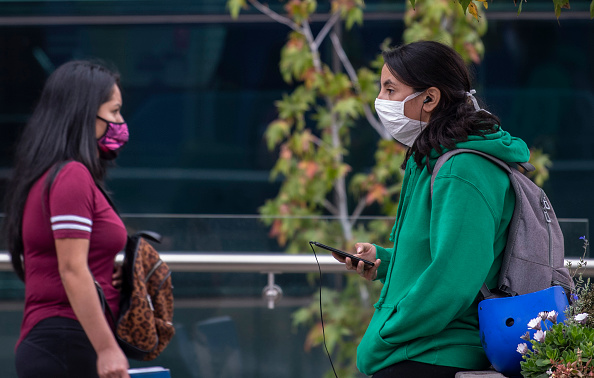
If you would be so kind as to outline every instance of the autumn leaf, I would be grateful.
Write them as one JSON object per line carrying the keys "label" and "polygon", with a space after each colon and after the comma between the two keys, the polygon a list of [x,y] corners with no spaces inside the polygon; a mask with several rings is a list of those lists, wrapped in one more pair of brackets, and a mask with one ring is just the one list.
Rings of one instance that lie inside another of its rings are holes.
{"label": "autumn leaf", "polygon": [[318,345],[319,345],[323,335],[322,334],[322,327],[321,323],[317,323],[316,325],[311,328],[307,335],[304,345],[304,349],[307,353],[308,352],[314,347]]}
{"label": "autumn leaf", "polygon": [[301,78],[304,82],[305,87],[310,90],[315,88],[320,85],[321,81],[322,81],[321,76],[322,75],[318,74],[314,67],[310,67],[304,72]]}
{"label": "autumn leaf", "polygon": [[280,245],[282,246],[286,244],[286,236],[282,231],[282,227],[283,223],[280,219],[276,219],[273,223],[269,232],[269,237],[274,238],[276,238]]}
{"label": "autumn leaf", "polygon": [[307,0],[291,0],[285,5],[285,9],[289,15],[296,23],[301,24],[303,21],[308,19],[311,13],[315,12],[316,5],[315,1]]}
{"label": "autumn leaf", "polygon": [[305,172],[306,177],[311,180],[312,179],[313,179],[318,171],[318,165],[316,162],[312,161],[300,161],[298,165],[299,169]]}
{"label": "autumn leaf", "polygon": [[333,13],[340,10],[341,11],[343,15],[348,11],[354,7],[356,6],[356,5],[355,1],[351,0],[333,0],[331,5],[332,13]]}
{"label": "autumn leaf", "polygon": [[478,21],[479,19],[478,13],[478,9],[475,3],[471,1],[468,5],[468,10],[471,15]]}
{"label": "autumn leaf", "polygon": [[475,0],[481,2],[485,8],[486,9],[488,9],[488,1],[490,0]]}
{"label": "autumn leaf", "polygon": [[470,58],[474,63],[479,64],[481,60],[480,56],[472,43],[466,43],[465,42],[464,47],[468,54]]}
{"label": "autumn leaf", "polygon": [[386,190],[385,186],[384,186],[380,184],[375,184],[368,193],[366,197],[366,203],[369,205],[377,201],[377,202],[381,204],[387,194],[387,190]]}
{"label": "autumn leaf", "polygon": [[292,158],[292,152],[286,144],[284,144],[281,146],[280,155],[280,159],[284,160],[288,160]]}

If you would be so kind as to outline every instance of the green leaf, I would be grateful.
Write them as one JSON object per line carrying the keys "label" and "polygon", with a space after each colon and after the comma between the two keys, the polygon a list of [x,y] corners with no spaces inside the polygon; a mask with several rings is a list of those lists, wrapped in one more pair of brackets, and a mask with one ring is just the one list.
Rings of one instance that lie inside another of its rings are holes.
{"label": "green leaf", "polygon": [[460,0],[460,3],[462,8],[464,12],[465,15],[468,8],[468,7],[472,0]]}
{"label": "green leaf", "polygon": [[590,13],[591,19],[594,19],[594,0],[592,0],[591,4],[590,5]]}
{"label": "green leaf", "polygon": [[569,0],[553,0],[554,5],[555,9],[555,13],[557,18],[559,18],[561,14],[561,10],[563,7],[567,7],[569,3]]}
{"label": "green leaf", "polygon": [[551,364],[550,360],[546,359],[537,359],[536,361],[536,365],[542,367],[547,366]]}
{"label": "green leaf", "polygon": [[283,47],[281,50],[281,58],[279,64],[280,71],[283,78],[287,83],[291,83],[293,78],[301,80],[306,71],[313,66],[313,59],[308,45],[303,35],[296,32],[290,34],[288,42]]}
{"label": "green leaf", "polygon": [[277,100],[275,104],[279,113],[279,117],[283,119],[293,119],[298,122],[302,118],[304,113],[309,110],[310,104],[312,104],[315,98],[315,94],[311,91],[307,90],[304,86],[299,86],[291,95],[283,94],[283,100]]}
{"label": "green leaf", "polygon": [[415,0],[410,0],[410,3],[413,9],[415,8]]}
{"label": "green leaf", "polygon": [[241,8],[246,8],[247,6],[245,0],[228,0],[227,5],[226,5],[229,10],[231,15],[233,19],[237,19],[240,12]]}
{"label": "green leaf", "polygon": [[523,0],[520,0],[519,3],[517,15],[519,16],[522,10],[522,8]]}
{"label": "green leaf", "polygon": [[276,120],[271,123],[268,126],[265,133],[265,137],[267,142],[267,146],[269,150],[273,150],[283,139],[287,137],[290,133],[291,128],[289,123],[284,120]]}
{"label": "green leaf", "polygon": [[345,25],[347,30],[350,30],[355,23],[357,23],[360,27],[363,23],[363,11],[361,8],[355,7],[351,9],[348,12],[346,19],[346,23]]}
{"label": "green leaf", "polygon": [[339,114],[341,118],[349,118],[349,117],[354,119],[358,118],[359,114],[363,111],[361,103],[354,97],[350,97],[345,99],[341,100],[336,103],[334,108],[335,112]]}

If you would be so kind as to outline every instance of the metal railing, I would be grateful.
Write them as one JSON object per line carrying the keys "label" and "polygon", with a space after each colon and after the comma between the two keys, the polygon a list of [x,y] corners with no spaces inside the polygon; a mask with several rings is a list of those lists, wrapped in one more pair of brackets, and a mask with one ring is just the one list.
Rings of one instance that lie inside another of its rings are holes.
{"label": "metal railing", "polygon": [[[253,273],[303,273],[318,272],[318,264],[323,273],[346,273],[344,266],[329,255],[318,255],[317,258],[312,254],[253,253],[196,253],[160,252],[160,255],[173,271],[186,272],[230,272]],[[5,251],[0,253],[0,271],[12,271],[9,254]],[[586,266],[581,269],[584,277],[594,277],[594,259],[584,259]],[[571,263],[572,271],[578,266],[580,259],[566,259],[566,263]],[[123,256],[119,255],[116,260],[121,260]]]}
{"label": "metal railing", "polygon": [[[301,273],[318,272],[318,261],[321,270],[325,273],[339,273],[346,271],[343,265],[329,255],[318,255],[317,258],[312,254],[247,253],[184,253],[171,251],[159,253],[164,262],[166,262],[172,271],[187,272],[230,272],[253,273]],[[0,271],[12,271],[9,254],[5,251],[0,253]],[[119,255],[116,259],[121,261],[123,256]]]}
{"label": "metal railing", "polygon": [[[225,272],[248,273],[260,273],[268,275],[268,283],[261,292],[268,304],[268,308],[272,309],[277,301],[282,297],[282,289],[275,282],[275,274],[290,273],[306,273],[322,271],[324,273],[344,273],[348,272],[342,264],[329,255],[297,254],[257,253],[194,253],[162,252],[161,257],[173,271],[184,272]],[[594,259],[584,259],[585,266],[578,268],[583,277],[594,277]],[[9,254],[3,251],[0,255],[0,271],[8,271],[12,269]],[[566,259],[566,264],[570,263],[572,274],[581,264],[579,259]],[[116,260],[122,260],[123,256],[119,254]]]}

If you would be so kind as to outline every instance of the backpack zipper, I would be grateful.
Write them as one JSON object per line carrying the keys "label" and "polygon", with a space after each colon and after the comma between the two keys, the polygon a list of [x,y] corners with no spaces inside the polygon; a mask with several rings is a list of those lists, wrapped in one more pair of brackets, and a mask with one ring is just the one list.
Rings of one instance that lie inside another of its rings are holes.
{"label": "backpack zipper", "polygon": [[[150,278],[158,268],[162,265],[163,261],[160,259],[159,259],[152,268],[149,272],[145,277],[145,284],[147,284]],[[147,300],[151,310],[154,312],[154,307],[150,296],[147,292]]]}
{"label": "backpack zipper", "polygon": [[553,255],[552,246],[552,242],[551,227],[550,222],[551,224],[551,219],[549,215],[547,210],[551,210],[551,208],[549,204],[545,194],[543,190],[541,188],[541,204],[543,208],[543,211],[545,219],[547,223],[547,230],[549,238],[548,244],[549,248],[549,263],[550,267],[553,267],[553,258],[552,253]]}

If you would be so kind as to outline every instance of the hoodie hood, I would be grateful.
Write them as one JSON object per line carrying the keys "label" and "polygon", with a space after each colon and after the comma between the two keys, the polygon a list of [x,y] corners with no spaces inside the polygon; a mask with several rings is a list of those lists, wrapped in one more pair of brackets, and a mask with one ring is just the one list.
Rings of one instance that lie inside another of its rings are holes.
{"label": "hoodie hood", "polygon": [[[489,154],[509,163],[527,162],[530,157],[530,151],[525,142],[519,138],[515,137],[500,128],[497,132],[482,136],[474,135],[469,136],[467,141],[457,143],[455,147],[470,149],[480,151]],[[434,165],[436,160],[441,154],[434,150],[430,153],[430,159],[431,165]],[[442,153],[448,152],[445,148]]]}

